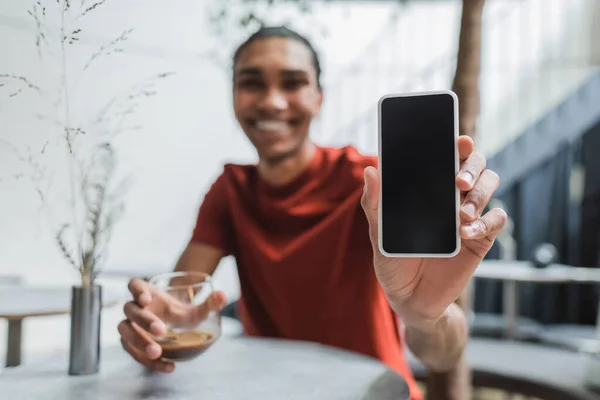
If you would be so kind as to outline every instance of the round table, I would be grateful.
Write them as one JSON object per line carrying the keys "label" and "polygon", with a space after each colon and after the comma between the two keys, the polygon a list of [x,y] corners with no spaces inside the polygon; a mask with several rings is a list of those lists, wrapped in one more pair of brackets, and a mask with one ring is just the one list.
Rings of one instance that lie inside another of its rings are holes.
{"label": "round table", "polygon": [[[22,321],[28,317],[48,316],[66,314],[70,312],[71,306],[71,287],[49,287],[21,285],[16,285],[0,288],[0,317],[8,320],[6,367],[13,367],[21,364],[21,353]],[[109,290],[103,290],[103,307],[116,305],[121,299],[116,293]]]}
{"label": "round table", "polygon": [[7,399],[19,398],[42,400],[59,399],[129,400],[138,399],[187,400],[207,399],[216,400],[279,399],[374,400],[409,400],[408,386],[401,376],[376,360],[352,353],[312,343],[270,339],[241,338],[221,340],[196,359],[186,362],[178,363],[174,372],[169,374],[148,372],[119,348],[102,349],[100,373],[93,375],[73,377],[67,375],[67,356],[61,359],[53,359],[9,370],[0,375],[0,393]]}

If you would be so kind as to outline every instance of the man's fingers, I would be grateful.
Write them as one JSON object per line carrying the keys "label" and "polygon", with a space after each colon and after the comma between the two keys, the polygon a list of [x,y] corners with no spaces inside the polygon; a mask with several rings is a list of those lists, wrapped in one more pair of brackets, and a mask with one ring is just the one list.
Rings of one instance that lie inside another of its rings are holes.
{"label": "man's fingers", "polygon": [[121,338],[139,351],[144,353],[147,358],[151,360],[154,360],[159,358],[162,352],[160,346],[152,340],[150,336],[141,332],[135,326],[130,320],[124,320],[119,323],[118,328]]}
{"label": "man's fingers", "polygon": [[220,291],[215,291],[211,293],[203,303],[195,307],[193,314],[194,323],[201,321],[207,318],[207,317],[210,312],[220,312],[226,303],[226,296],[224,292]]}
{"label": "man's fingers", "polygon": [[151,360],[146,357],[144,353],[138,350],[125,340],[121,337],[121,343],[124,350],[128,352],[132,357],[136,361],[147,368],[155,371],[166,372],[171,372],[174,370],[175,366],[173,362],[171,362],[160,360]]}
{"label": "man's fingers", "polygon": [[128,342],[122,337],[121,338],[121,343],[123,348],[139,363],[147,367],[148,368],[150,368],[150,362],[153,361],[149,359],[142,353],[135,348]]}
{"label": "man's fingers", "polygon": [[147,308],[142,308],[135,302],[130,301],[125,304],[123,309],[125,315],[128,320],[135,323],[145,330],[157,336],[164,334],[166,328],[164,322],[157,316]]}
{"label": "man's fingers", "polygon": [[463,162],[470,156],[474,149],[474,142],[472,138],[463,135],[459,137],[457,143],[458,147],[459,159],[461,163]]}
{"label": "man's fingers", "polygon": [[140,306],[144,307],[150,304],[152,300],[152,297],[150,289],[150,285],[146,282],[138,278],[134,278],[129,281],[128,288],[133,296],[135,302],[137,302]]}
{"label": "man's fingers", "polygon": [[486,168],[486,158],[480,153],[476,152],[472,152],[466,160],[462,164],[455,182],[461,191],[467,191],[472,189],[478,180],[481,174]]}
{"label": "man's fingers", "polygon": [[467,193],[461,207],[461,217],[466,221],[470,222],[476,220],[481,214],[499,185],[499,177],[495,172],[486,169],[481,175],[474,187]]}
{"label": "man's fingers", "polygon": [[507,215],[505,211],[499,208],[496,208],[491,210],[482,217],[472,222],[461,226],[461,236],[465,239],[470,239],[468,240],[487,238],[491,240],[495,239],[498,232],[503,228],[507,218]]}
{"label": "man's fingers", "polygon": [[373,245],[374,251],[378,252],[378,211],[380,188],[380,183],[379,172],[373,167],[370,166],[364,169],[364,176],[365,186],[361,200],[361,204],[367,218],[369,225],[369,231],[371,240]]}

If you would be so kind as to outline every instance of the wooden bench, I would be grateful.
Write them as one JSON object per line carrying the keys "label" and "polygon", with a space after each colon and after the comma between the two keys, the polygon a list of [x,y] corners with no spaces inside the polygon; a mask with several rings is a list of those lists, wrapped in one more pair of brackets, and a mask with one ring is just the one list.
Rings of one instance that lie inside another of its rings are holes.
{"label": "wooden bench", "polygon": [[[585,387],[585,377],[589,359],[588,355],[535,344],[504,340],[471,338],[467,347],[467,358],[472,369],[474,388],[483,387],[499,389],[509,393],[551,400],[600,400],[600,394],[594,392]],[[426,368],[412,355],[408,354],[409,362],[417,380],[425,381],[427,374]]]}

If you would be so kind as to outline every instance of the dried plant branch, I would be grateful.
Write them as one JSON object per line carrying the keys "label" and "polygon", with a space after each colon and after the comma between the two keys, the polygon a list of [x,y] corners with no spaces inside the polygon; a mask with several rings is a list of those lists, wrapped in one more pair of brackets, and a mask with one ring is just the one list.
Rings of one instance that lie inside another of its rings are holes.
{"label": "dried plant branch", "polygon": [[40,154],[44,154],[46,150],[47,146],[49,143],[49,141],[46,141],[43,146],[40,152]]}
{"label": "dried plant branch", "polygon": [[58,232],[56,236],[56,240],[61,251],[63,255],[67,260],[73,267],[81,272],[81,267],[79,266],[65,242],[64,237],[64,232],[69,228],[69,224],[64,224]]}
{"label": "dried plant branch", "polygon": [[0,144],[2,144],[10,149],[18,160],[30,166],[37,176],[41,175],[44,170],[43,166],[36,162],[36,160],[28,149],[29,154],[25,157],[20,150],[12,143],[0,138]]}
{"label": "dried plant branch", "polygon": [[7,82],[12,82],[17,83],[24,84],[27,88],[32,90],[39,94],[43,93],[42,89],[37,85],[32,83],[29,79],[23,76],[19,76],[11,74],[0,74],[0,81],[4,81],[1,86],[5,86]]}
{"label": "dried plant branch", "polygon": [[[43,206],[47,206],[46,196],[44,195],[44,191],[41,186],[41,182],[48,177],[44,166],[37,162],[30,148],[27,148],[27,155],[23,155],[21,151],[13,144],[3,139],[0,139],[0,143],[9,149],[13,153],[17,160],[27,165],[30,170],[27,174],[23,173],[19,173],[13,176],[14,180],[20,180],[26,176],[33,182],[34,190],[40,199]],[[38,154],[44,154],[48,143],[48,141],[46,141]],[[50,179],[46,188],[46,192],[48,190],[52,183]]]}
{"label": "dried plant branch", "polygon": [[103,46],[96,52],[92,55],[90,59],[85,65],[83,69],[82,73],[86,71],[96,59],[103,55],[106,56],[117,53],[120,53],[124,51],[124,49],[115,46],[127,40],[130,33],[133,32],[133,29],[129,29],[124,31],[120,36],[114,39],[107,44]]}
{"label": "dried plant branch", "polygon": [[[70,7],[70,0],[64,0],[60,12],[61,19],[60,32],[61,39],[60,42],[60,54],[61,88],[57,106],[61,104],[61,100],[65,101],[63,105],[64,131],[65,142],[69,157],[69,161],[75,159],[73,152],[73,143],[71,139],[71,132],[69,128],[72,126],[71,122],[70,107],[70,99],[67,62],[67,53],[65,35],[68,23],[67,18],[69,16],[68,11]],[[69,173],[70,200],[72,225],[75,235],[77,247],[77,259],[81,258],[83,252],[81,243],[82,229],[79,225],[78,210],[78,204],[75,189],[75,172],[73,166],[73,162],[69,162]],[[60,5],[60,0],[56,2]]]}
{"label": "dried plant branch", "polygon": [[[101,0],[97,2],[88,7],[75,18],[80,18],[85,16],[98,7],[104,4],[108,0]],[[82,4],[83,6],[83,2],[82,0]]]}
{"label": "dried plant branch", "polygon": [[119,123],[124,123],[126,117],[134,113],[138,105],[139,100],[153,96],[157,94],[156,85],[158,81],[162,80],[174,75],[174,72],[165,72],[148,77],[136,83],[111,99],[106,105],[102,107],[97,115],[91,123],[95,125],[107,122],[107,117],[112,111],[112,115],[120,117]]}
{"label": "dried plant branch", "polygon": [[86,231],[88,235],[89,244],[84,253],[82,262],[85,279],[93,281],[99,270],[98,262],[102,254],[106,254],[106,248],[112,234],[112,228],[123,205],[117,202],[117,207],[112,201],[115,197],[115,192],[109,193],[108,187],[115,168],[114,152],[109,143],[103,143],[97,146],[92,166],[95,170],[95,174],[90,178],[86,178],[83,184],[84,200],[86,204],[87,216]]}
{"label": "dried plant branch", "polygon": [[[42,42],[48,47],[50,46],[46,37],[46,33],[42,21],[42,19],[46,17],[46,8],[40,3],[42,2],[38,0],[33,6],[31,11],[28,11],[28,14],[34,19],[36,26],[36,40],[35,42],[39,57],[41,61],[41,48]],[[41,10],[41,15],[39,14]]]}
{"label": "dried plant branch", "polygon": [[123,202],[119,201],[111,204],[110,209],[103,221],[102,231],[103,235],[99,237],[96,246],[96,252],[97,254],[94,260],[94,277],[100,272],[101,268],[100,260],[107,258],[109,244],[112,237],[113,229],[117,222],[122,216],[124,213],[124,207]]}
{"label": "dried plant branch", "polygon": [[70,43],[68,44],[72,44],[75,42],[80,40],[78,35],[83,31],[80,29],[75,29],[77,30],[73,30],[70,34],[66,35],[63,37],[63,41]]}

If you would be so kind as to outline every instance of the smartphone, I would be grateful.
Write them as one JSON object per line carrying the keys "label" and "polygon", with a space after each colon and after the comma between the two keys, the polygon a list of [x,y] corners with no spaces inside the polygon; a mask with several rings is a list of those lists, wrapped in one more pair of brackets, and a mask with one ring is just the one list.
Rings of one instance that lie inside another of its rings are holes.
{"label": "smartphone", "polygon": [[450,258],[460,251],[459,218],[460,194],[455,182],[459,167],[457,142],[458,136],[458,98],[452,90],[414,93],[385,95],[378,101],[379,142],[379,169],[381,176],[379,211],[379,248],[382,254],[389,257],[417,257]]}

